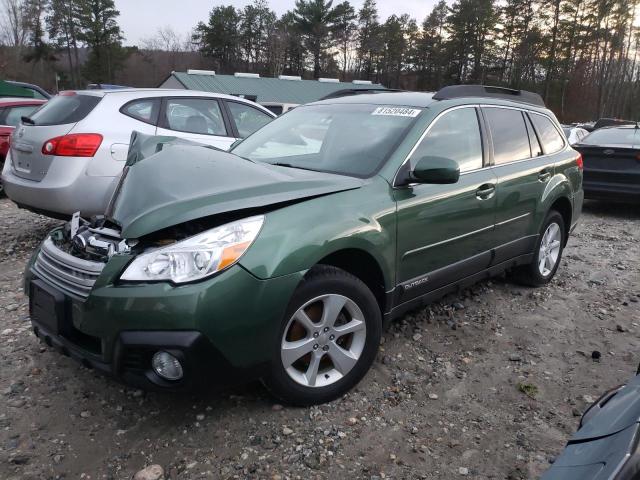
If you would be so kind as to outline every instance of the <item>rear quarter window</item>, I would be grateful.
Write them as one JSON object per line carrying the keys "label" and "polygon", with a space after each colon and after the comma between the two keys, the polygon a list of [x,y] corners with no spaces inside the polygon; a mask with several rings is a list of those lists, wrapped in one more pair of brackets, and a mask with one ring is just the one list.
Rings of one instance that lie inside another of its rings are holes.
{"label": "rear quarter window", "polygon": [[73,94],[71,95],[59,95],[53,98],[36,111],[31,117],[37,126],[43,126],[60,125],[76,123],[84,119],[96,106],[103,97],[91,95]]}
{"label": "rear quarter window", "polygon": [[536,131],[541,142],[545,154],[551,154],[559,151],[564,147],[565,141],[552,122],[548,117],[538,114],[530,113],[530,117]]}

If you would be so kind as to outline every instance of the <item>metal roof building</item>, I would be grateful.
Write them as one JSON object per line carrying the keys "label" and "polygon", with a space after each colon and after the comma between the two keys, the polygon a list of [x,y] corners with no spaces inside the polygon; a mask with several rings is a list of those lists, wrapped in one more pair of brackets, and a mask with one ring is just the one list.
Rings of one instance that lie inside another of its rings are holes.
{"label": "metal roof building", "polygon": [[257,74],[239,73],[232,75],[217,75],[214,71],[198,70],[189,70],[185,72],[174,72],[158,87],[195,90],[213,92],[240,96],[261,104],[290,104],[295,105],[313,102],[338,91],[345,90],[373,90],[386,89],[381,85],[365,81],[341,82],[336,79],[322,78],[318,80],[303,80],[297,76],[286,76],[282,75],[277,78],[261,77]]}

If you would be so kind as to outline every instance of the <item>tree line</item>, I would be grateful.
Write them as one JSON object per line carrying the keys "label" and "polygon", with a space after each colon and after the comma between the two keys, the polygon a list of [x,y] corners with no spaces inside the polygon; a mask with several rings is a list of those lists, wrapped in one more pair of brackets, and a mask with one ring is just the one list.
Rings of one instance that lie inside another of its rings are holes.
{"label": "tree line", "polygon": [[170,71],[191,68],[210,68],[219,73],[252,72],[267,76],[300,75],[306,78],[332,77],[344,80],[365,79],[393,88],[434,91],[448,84],[481,83],[537,91],[560,118],[566,121],[595,119],[604,116],[640,119],[640,35],[639,0],[463,0],[439,1],[424,19],[415,19],[406,14],[395,14],[381,20],[375,0],[366,0],[358,10],[347,1],[335,3],[331,0],[296,0],[293,8],[279,17],[265,0],[257,0],[241,9],[228,4],[213,7],[208,18],[198,23],[192,32],[180,35],[167,26],[135,47],[122,47],[123,38],[113,0],[2,0],[5,12],[0,12],[0,64],[42,71],[58,71],[70,86],[80,86],[85,82],[120,82],[138,86],[156,86]]}

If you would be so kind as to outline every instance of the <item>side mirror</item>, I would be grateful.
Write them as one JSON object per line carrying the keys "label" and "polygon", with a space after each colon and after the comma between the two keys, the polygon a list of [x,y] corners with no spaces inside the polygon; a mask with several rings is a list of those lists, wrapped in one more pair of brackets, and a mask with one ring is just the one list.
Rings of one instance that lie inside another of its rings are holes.
{"label": "side mirror", "polygon": [[411,174],[411,178],[414,182],[429,184],[452,184],[458,182],[460,174],[460,169],[457,162],[449,158],[434,156],[424,156],[419,159]]}

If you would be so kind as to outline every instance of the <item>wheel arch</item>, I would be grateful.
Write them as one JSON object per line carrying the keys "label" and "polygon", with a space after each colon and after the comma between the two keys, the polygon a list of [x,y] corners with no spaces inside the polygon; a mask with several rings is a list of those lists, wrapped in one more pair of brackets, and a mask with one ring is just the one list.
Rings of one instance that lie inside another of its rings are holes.
{"label": "wheel arch", "polygon": [[387,287],[382,267],[375,257],[370,253],[364,250],[357,248],[347,248],[338,250],[326,255],[317,262],[316,265],[330,265],[341,269],[353,275],[362,281],[372,292],[376,298],[382,314],[386,313],[388,309],[386,295]]}
{"label": "wheel arch", "polygon": [[561,196],[556,199],[552,203],[549,208],[549,211],[554,210],[558,212],[563,218],[565,225],[566,234],[565,235],[564,244],[566,245],[568,238],[568,232],[570,231],[572,218],[572,212],[573,208],[570,200],[565,196]]}

